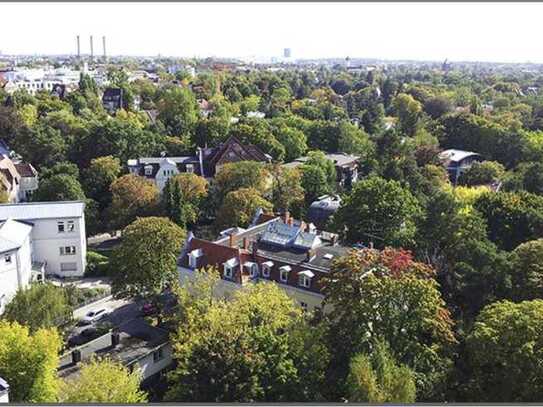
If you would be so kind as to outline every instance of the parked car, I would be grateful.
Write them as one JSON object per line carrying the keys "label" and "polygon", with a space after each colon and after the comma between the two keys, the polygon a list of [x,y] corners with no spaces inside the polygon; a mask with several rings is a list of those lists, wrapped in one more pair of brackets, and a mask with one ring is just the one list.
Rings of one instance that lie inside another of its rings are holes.
{"label": "parked car", "polygon": [[68,339],[68,346],[71,347],[82,345],[100,336],[101,332],[97,329],[93,327],[90,327],[85,329],[78,335],[73,336]]}
{"label": "parked car", "polygon": [[100,309],[90,311],[79,321],[80,325],[88,325],[99,320],[103,318],[107,315],[109,314],[108,310],[104,308]]}

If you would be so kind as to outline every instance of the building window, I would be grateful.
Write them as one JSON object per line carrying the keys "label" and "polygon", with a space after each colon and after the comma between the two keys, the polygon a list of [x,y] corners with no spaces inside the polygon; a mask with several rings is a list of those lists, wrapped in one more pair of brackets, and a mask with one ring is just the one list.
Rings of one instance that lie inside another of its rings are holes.
{"label": "building window", "polygon": [[67,224],[67,231],[69,232],[73,232],[75,229],[75,225],[74,221],[68,221]]}
{"label": "building window", "polygon": [[290,266],[282,266],[280,269],[280,281],[285,283],[288,282],[288,277],[289,273],[291,270]]}
{"label": "building window", "polygon": [[303,287],[309,288],[310,284],[310,278],[307,277],[302,275],[299,280],[299,285]]}
{"label": "building window", "polygon": [[65,231],[65,226],[64,222],[57,222],[58,233],[64,233]]}
{"label": "building window", "polygon": [[161,348],[153,352],[153,362],[156,363],[160,361],[164,358],[163,352],[163,348]]}
{"label": "building window", "polygon": [[12,262],[12,260],[11,255],[5,255],[5,263],[7,264],[11,264]]}
{"label": "building window", "polygon": [[76,253],[76,247],[74,246],[64,246],[66,247],[59,247],[60,255],[75,255]]}
{"label": "building window", "polygon": [[262,276],[268,278],[270,277],[272,266],[273,268],[273,262],[269,261],[262,263]]}
{"label": "building window", "polygon": [[192,269],[196,269],[198,266],[198,258],[204,255],[202,249],[196,249],[191,251],[188,255],[189,261],[189,267]]}
{"label": "building window", "polygon": [[69,262],[65,263],[60,263],[60,271],[63,272],[68,272],[77,271],[77,263],[73,262]]}
{"label": "building window", "polygon": [[311,280],[315,274],[308,270],[303,270],[305,271],[300,272],[298,276],[299,278],[299,282],[298,280],[299,286],[306,288],[309,288],[311,284]]}
{"label": "building window", "polygon": [[233,277],[234,272],[234,268],[239,265],[239,261],[238,259],[234,257],[224,263],[223,264],[224,270],[223,274],[225,278],[230,279],[234,278]]}
{"label": "building window", "polygon": [[308,308],[308,307],[307,303],[303,302],[300,302],[300,305],[303,311],[306,312]]}
{"label": "building window", "polygon": [[151,166],[145,166],[145,174],[146,176],[150,176],[152,175],[153,167]]}
{"label": "building window", "polygon": [[189,173],[194,173],[194,165],[192,164],[187,164],[186,167],[186,172]]}
{"label": "building window", "polygon": [[250,277],[252,278],[256,278],[258,275],[258,265],[255,263],[251,265],[250,270]]}

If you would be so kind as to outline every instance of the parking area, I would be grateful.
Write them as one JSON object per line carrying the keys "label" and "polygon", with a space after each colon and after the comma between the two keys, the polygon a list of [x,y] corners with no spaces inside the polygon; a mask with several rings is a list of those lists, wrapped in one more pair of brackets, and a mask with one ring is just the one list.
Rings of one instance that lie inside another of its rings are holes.
{"label": "parking area", "polygon": [[140,314],[140,305],[131,300],[115,299],[110,296],[103,299],[97,302],[78,309],[74,312],[73,316],[75,321],[79,321],[86,316],[89,312],[93,312],[101,310],[105,310],[106,315],[93,322],[85,324],[76,323],[69,331],[66,336],[71,347],[79,345],[89,341],[101,333],[132,319],[137,318]]}

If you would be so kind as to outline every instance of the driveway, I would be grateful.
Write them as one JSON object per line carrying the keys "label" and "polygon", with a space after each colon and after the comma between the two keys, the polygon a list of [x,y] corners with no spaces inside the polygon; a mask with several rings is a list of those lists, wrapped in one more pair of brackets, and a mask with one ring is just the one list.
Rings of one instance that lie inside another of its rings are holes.
{"label": "driveway", "polygon": [[[109,322],[115,327],[120,325],[125,322],[136,318],[140,316],[140,305],[131,300],[119,299],[115,299],[110,296],[101,300],[78,309],[73,312],[74,320],[79,320],[90,311],[105,308],[109,311],[109,315],[101,319],[99,323]],[[92,326],[96,326],[97,322],[90,325],[80,326],[74,326],[69,333],[67,337],[72,337],[80,335],[83,330]]]}

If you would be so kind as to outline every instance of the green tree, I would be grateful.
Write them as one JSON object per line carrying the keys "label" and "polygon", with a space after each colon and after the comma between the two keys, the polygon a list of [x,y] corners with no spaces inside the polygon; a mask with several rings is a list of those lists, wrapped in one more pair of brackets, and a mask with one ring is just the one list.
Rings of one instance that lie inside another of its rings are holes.
{"label": "green tree", "polygon": [[61,201],[84,200],[85,196],[81,185],[77,179],[70,175],[58,174],[41,181],[37,190],[32,194],[32,200],[36,202],[47,201]]}
{"label": "green tree", "polygon": [[485,161],[483,162],[476,162],[466,171],[460,176],[459,181],[461,185],[475,186],[476,185],[490,184],[501,181],[505,173],[505,168],[500,163],[493,161]]}
{"label": "green tree", "polygon": [[24,289],[19,289],[14,297],[6,307],[3,318],[9,321],[16,322],[29,328],[30,332],[35,332],[41,328],[53,328],[62,324],[72,319],[72,309],[68,303],[68,299],[64,290],[49,283],[44,284],[32,284],[28,287]]}
{"label": "green tree", "polygon": [[407,367],[396,362],[390,352],[386,343],[378,342],[370,355],[362,354],[355,355],[352,359],[350,363],[349,373],[347,377],[347,398],[349,402],[361,402],[384,403],[388,402],[397,403],[414,403],[416,394],[415,378],[413,372]]}
{"label": "green tree", "polygon": [[299,208],[304,198],[304,189],[302,186],[302,174],[298,168],[286,168],[280,165],[273,165],[269,173],[273,176],[272,198],[273,206],[276,211],[281,212],[287,210],[291,211],[294,209]]}
{"label": "green tree", "polygon": [[83,364],[77,377],[63,381],[61,387],[59,401],[63,403],[106,403],[129,404],[144,403],[148,400],[146,393],[140,390],[140,372],[137,371],[131,372],[119,362],[115,362],[108,359],[94,359]]}
{"label": "green tree", "polygon": [[543,291],[543,239],[539,239],[522,243],[510,253],[511,267],[511,274],[513,293],[515,299],[519,301],[540,298]]}
{"label": "green tree", "polygon": [[111,205],[108,209],[108,215],[112,227],[122,228],[132,222],[139,216],[146,216],[151,215],[157,212],[159,201],[159,193],[158,189],[154,183],[142,177],[131,174],[127,174],[117,179],[111,184],[110,188],[112,195]]}
{"label": "green tree", "polygon": [[174,222],[181,226],[192,225],[196,223],[202,211],[201,206],[208,194],[208,182],[202,177],[195,174],[181,173],[169,179],[166,184],[162,194],[163,205],[167,215]]}
{"label": "green tree", "polygon": [[314,200],[323,195],[330,193],[331,189],[328,183],[325,172],[319,166],[303,164],[303,165],[299,167],[302,175],[301,184],[305,193],[305,201],[307,205],[311,204]]}
{"label": "green tree", "polygon": [[148,297],[159,294],[167,287],[174,283],[178,279],[177,266],[177,259],[185,237],[185,231],[166,218],[152,217],[139,218],[126,227],[123,231],[121,244],[114,249],[111,258],[112,282],[112,291],[119,296],[128,296],[139,295]]}
{"label": "green tree", "polygon": [[169,134],[173,136],[188,135],[192,135],[199,116],[199,109],[194,95],[189,89],[177,87],[171,87],[160,92],[157,107],[159,112],[158,119],[164,123]]}
{"label": "green tree", "polygon": [[543,237],[543,197],[522,191],[518,193],[498,192],[499,193],[488,192],[480,196],[476,201],[474,206],[483,216],[487,222],[489,238],[500,247],[506,250],[511,250],[521,243]]}
{"label": "green tree", "polygon": [[399,128],[402,133],[407,136],[414,136],[418,128],[422,110],[422,105],[410,95],[401,93],[393,100],[393,105],[399,119]]}
{"label": "green tree", "polygon": [[229,192],[242,188],[255,188],[260,194],[265,195],[270,188],[269,175],[266,166],[262,163],[251,161],[241,161],[234,163],[228,163],[222,166],[216,175],[213,184],[213,191],[212,195],[219,206]]}
{"label": "green tree", "polygon": [[373,241],[380,247],[387,245],[412,245],[414,236],[416,230],[415,223],[421,209],[418,203],[409,190],[401,186],[397,181],[389,180],[374,176],[356,183],[352,191],[344,200],[335,216],[335,221],[339,230],[344,233],[347,239],[352,242],[362,241],[366,242]]}
{"label": "green tree", "polygon": [[448,97],[442,96],[437,96],[424,101],[424,111],[433,119],[437,119],[442,116],[452,111],[453,109],[453,105],[451,101]]}
{"label": "green tree", "polygon": [[334,310],[329,317],[329,346],[334,349],[330,378],[336,383],[337,389],[341,391],[348,372],[348,365],[351,358],[358,353],[368,353],[377,342],[383,340],[389,343],[390,349],[396,360],[414,370],[417,386],[417,399],[423,400],[438,397],[440,387],[451,367],[451,347],[456,342],[452,330],[453,323],[441,297],[438,285],[434,278],[435,271],[424,264],[414,261],[410,253],[402,250],[388,249],[381,251],[366,249],[352,252],[348,255],[338,259],[333,263],[331,273],[323,281],[324,305]]}
{"label": "green tree", "polygon": [[217,214],[216,227],[217,230],[222,230],[228,227],[236,226],[245,228],[248,227],[258,208],[268,211],[273,210],[273,205],[261,196],[257,190],[253,188],[241,188],[227,194]]}
{"label": "green tree", "polygon": [[[175,369],[170,375],[171,386],[166,399],[213,402],[296,401],[319,400],[323,382],[311,382],[323,379],[327,358],[326,349],[313,337],[301,333],[312,329],[303,319],[301,311],[281,289],[271,284],[257,284],[237,291],[230,301],[213,299],[212,284],[197,284],[207,295],[191,296],[186,290],[180,301],[184,305],[181,309],[190,310],[190,319],[181,318],[177,335],[173,337],[174,356],[177,364]],[[186,299],[194,298],[187,304]],[[233,346],[237,352],[231,352]]]}
{"label": "green tree", "polygon": [[37,330],[34,334],[30,334],[29,329],[15,322],[0,321],[0,377],[4,378],[10,385],[10,403],[51,403],[57,401],[58,387],[57,370],[59,362],[59,353],[61,349],[61,340],[56,330],[42,329]]}
{"label": "green tree", "polygon": [[541,380],[543,369],[541,362],[543,358],[543,300],[537,300],[515,303],[508,301],[502,301],[489,305],[483,309],[477,318],[472,330],[466,339],[467,359],[470,369],[469,392],[468,396],[470,401],[485,402],[535,402],[541,400],[543,393],[543,384]]}
{"label": "green tree", "polygon": [[84,170],[82,178],[83,180],[83,186],[88,197],[98,202],[99,204],[100,210],[103,210],[111,204],[112,196],[110,188],[111,184],[117,179],[121,171],[120,160],[111,156],[105,156],[92,159],[89,167]]}

